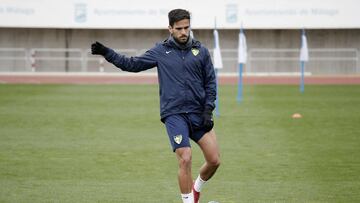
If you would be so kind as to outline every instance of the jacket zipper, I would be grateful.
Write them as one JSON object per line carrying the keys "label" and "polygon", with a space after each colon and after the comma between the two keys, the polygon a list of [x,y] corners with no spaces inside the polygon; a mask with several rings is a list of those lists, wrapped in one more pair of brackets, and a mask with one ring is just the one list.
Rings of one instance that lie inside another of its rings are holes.
{"label": "jacket zipper", "polygon": [[[188,83],[186,75],[187,77],[187,71],[185,65],[185,54],[184,50],[181,50],[181,54],[183,65],[182,63],[183,67],[185,76],[185,81],[183,82],[185,82],[184,86],[185,84],[184,92],[185,96],[184,94],[184,102],[182,106],[183,110],[185,105],[188,101],[188,95],[187,91]],[[184,112],[187,113],[189,112]]]}

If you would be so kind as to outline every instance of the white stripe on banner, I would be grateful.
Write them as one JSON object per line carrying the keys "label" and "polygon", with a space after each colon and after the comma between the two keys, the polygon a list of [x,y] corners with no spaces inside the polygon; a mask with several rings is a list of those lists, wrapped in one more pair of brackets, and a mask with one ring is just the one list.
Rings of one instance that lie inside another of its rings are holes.
{"label": "white stripe on banner", "polygon": [[221,52],[220,46],[219,44],[219,40],[218,31],[216,30],[214,30],[214,35],[215,45],[213,54],[214,60],[214,68],[217,69],[222,69],[223,67]]}
{"label": "white stripe on banner", "polygon": [[305,34],[304,31],[301,38],[301,42],[300,57],[300,61],[307,62],[309,59],[308,48],[307,43],[307,39]]}
{"label": "white stripe on banner", "polygon": [[239,34],[239,38],[238,51],[238,63],[241,63],[246,64],[247,58],[247,49],[246,38],[244,32],[241,30]]}

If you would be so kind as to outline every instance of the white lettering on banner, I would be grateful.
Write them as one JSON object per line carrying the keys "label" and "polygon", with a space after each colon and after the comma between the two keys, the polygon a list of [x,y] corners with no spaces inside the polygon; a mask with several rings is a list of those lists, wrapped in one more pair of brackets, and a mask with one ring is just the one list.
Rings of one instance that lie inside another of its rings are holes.
{"label": "white lettering on banner", "polygon": [[14,7],[10,6],[8,7],[4,7],[6,8],[2,7],[0,9],[0,13],[12,14],[15,15],[34,15],[35,11],[33,8],[28,8]]}
{"label": "white lettering on banner", "polygon": [[148,13],[147,11],[138,9],[136,10],[117,9],[94,9],[94,12],[92,12],[96,15],[103,16],[107,15],[108,16],[125,15],[144,15]]}
{"label": "white lettering on banner", "polygon": [[315,0],[303,0],[299,1],[279,0],[256,1],[252,0],[218,0],[214,1],[202,0],[153,0],[149,1],[139,0],[132,0],[127,2],[116,0],[68,0],[60,1],[38,0],[0,0],[0,27],[27,27],[76,28],[141,29],[163,29],[167,27],[167,15],[170,10],[179,7],[178,5],[191,12],[192,20],[191,25],[193,29],[214,29],[213,17],[217,16],[217,29],[240,29],[241,23],[245,29],[300,29],[305,28],[309,29],[354,28],[360,28],[360,19],[360,13],[358,9],[359,0]]}
{"label": "white lettering on banner", "polygon": [[75,22],[79,23],[83,23],[87,21],[87,5],[84,3],[79,3],[74,5],[75,9],[74,14],[74,18]]}
{"label": "white lettering on banner", "polygon": [[226,22],[229,23],[237,23],[238,17],[237,18],[238,12],[238,5],[236,4],[230,4],[226,5]]}
{"label": "white lettering on banner", "polygon": [[337,9],[329,9],[313,8],[315,9],[311,9],[311,13],[314,15],[319,15],[334,16],[339,14],[339,10]]}
{"label": "white lettering on banner", "polygon": [[290,16],[303,15],[301,16],[308,15],[319,15],[330,16],[334,16],[339,14],[339,10],[337,9],[327,9],[315,8],[311,8],[309,9],[299,9],[301,10],[293,9],[278,9],[280,10],[264,9],[259,10],[247,9],[245,11],[245,15],[254,16],[285,16]]}

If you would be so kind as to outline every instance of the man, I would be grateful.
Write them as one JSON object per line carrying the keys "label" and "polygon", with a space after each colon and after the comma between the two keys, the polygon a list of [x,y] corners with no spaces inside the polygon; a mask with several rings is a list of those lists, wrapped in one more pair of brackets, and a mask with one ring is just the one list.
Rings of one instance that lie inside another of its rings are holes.
{"label": "man", "polygon": [[[158,44],[139,57],[126,57],[123,55],[115,53],[112,49],[106,47],[98,42],[92,44],[92,54],[98,54],[104,56],[106,60],[112,63],[123,71],[138,72],[152,68],[157,67],[159,81],[160,95],[161,121],[165,124],[172,148],[175,153],[179,163],[178,176],[178,180],[182,199],[184,203],[198,203],[202,186],[213,176],[220,164],[219,151],[215,133],[213,129],[213,125],[212,112],[215,106],[214,102],[216,97],[216,82],[214,70],[208,49],[204,47],[201,43],[190,36],[190,13],[182,9],[176,9],[168,12],[170,37],[163,42]],[[190,139],[197,143],[201,149],[205,158],[205,162],[200,169],[197,179],[193,182],[191,171],[191,159],[192,155]]]}

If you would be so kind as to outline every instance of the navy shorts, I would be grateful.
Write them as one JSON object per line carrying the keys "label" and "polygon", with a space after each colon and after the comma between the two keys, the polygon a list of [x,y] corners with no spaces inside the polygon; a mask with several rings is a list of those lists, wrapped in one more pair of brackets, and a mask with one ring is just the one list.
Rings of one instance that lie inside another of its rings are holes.
{"label": "navy shorts", "polygon": [[165,124],[169,139],[172,146],[174,153],[176,149],[184,147],[191,147],[190,142],[191,138],[194,142],[198,142],[203,136],[206,132],[202,127],[203,118],[201,114],[191,113],[186,114],[179,114],[171,115],[165,118]]}

